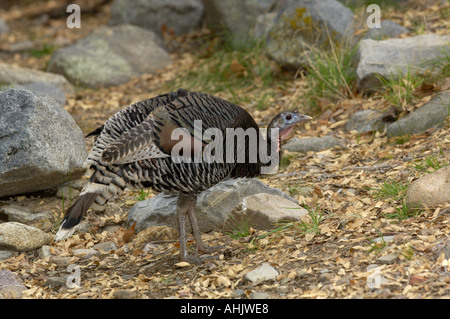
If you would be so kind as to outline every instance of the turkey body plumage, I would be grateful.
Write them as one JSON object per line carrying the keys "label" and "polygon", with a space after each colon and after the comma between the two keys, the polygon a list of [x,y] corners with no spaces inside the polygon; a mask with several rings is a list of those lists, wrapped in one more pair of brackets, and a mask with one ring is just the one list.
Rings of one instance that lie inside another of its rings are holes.
{"label": "turkey body plumage", "polygon": [[[202,135],[197,135],[208,129],[215,129],[225,136],[228,128],[239,128],[245,130],[253,128],[259,133],[259,127],[251,116],[242,108],[232,103],[212,95],[179,89],[179,90],[136,103],[117,113],[88,135],[96,138],[93,148],[89,154],[86,163],[92,171],[91,178],[73,204],[67,211],[55,239],[60,240],[71,235],[89,207],[98,208],[114,197],[120,195],[126,187],[135,189],[150,188],[158,192],[178,192],[177,214],[180,234],[180,256],[182,260],[188,260],[185,237],[185,216],[189,218],[199,251],[210,252],[201,239],[194,213],[198,193],[228,178],[255,177],[261,173],[261,161],[231,161],[195,162],[195,156],[201,154],[210,141]],[[183,143],[183,157],[192,161],[175,161],[171,154],[178,143]],[[244,152],[249,157],[249,143],[244,143],[243,148],[233,150],[236,157],[239,152]],[[177,128],[181,133],[175,139],[173,133]],[[257,143],[264,141],[259,134]],[[224,150],[224,157],[229,150]],[[223,148],[227,147],[224,141]]]}

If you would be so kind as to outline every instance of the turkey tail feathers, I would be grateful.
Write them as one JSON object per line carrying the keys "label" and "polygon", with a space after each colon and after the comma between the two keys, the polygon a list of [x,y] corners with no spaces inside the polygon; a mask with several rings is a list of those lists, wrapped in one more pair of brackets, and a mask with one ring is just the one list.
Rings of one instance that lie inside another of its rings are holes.
{"label": "turkey tail feathers", "polygon": [[98,194],[96,193],[85,193],[77,198],[75,202],[66,212],[64,218],[56,235],[54,240],[58,241],[62,240],[70,236],[75,230],[78,225],[81,221],[84,215],[89,208],[93,203]]}

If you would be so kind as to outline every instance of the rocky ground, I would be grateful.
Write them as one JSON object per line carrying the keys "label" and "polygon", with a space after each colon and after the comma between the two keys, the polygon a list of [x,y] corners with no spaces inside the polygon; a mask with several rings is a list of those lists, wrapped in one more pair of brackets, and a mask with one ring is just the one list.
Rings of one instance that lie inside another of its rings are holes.
{"label": "rocky ground", "polygon": [[[246,232],[217,230],[203,235],[204,240],[211,245],[225,244],[226,248],[203,261],[200,265],[178,262],[177,234],[172,228],[161,226],[139,233],[127,222],[129,210],[140,200],[156,195],[151,192],[126,191],[115,203],[108,204],[105,213],[90,213],[83,231],[64,241],[56,243],[43,236],[44,246],[26,251],[1,250],[0,258],[0,292],[4,297],[43,298],[236,298],[250,299],[271,298],[448,298],[450,294],[450,209],[444,188],[438,204],[416,210],[406,207],[406,190],[390,195],[379,190],[392,182],[407,186],[425,176],[441,176],[428,182],[428,188],[449,181],[450,145],[450,116],[439,125],[411,135],[389,135],[385,129],[364,132],[349,126],[355,112],[384,108],[390,104],[380,96],[355,95],[352,99],[342,98],[320,112],[314,111],[315,120],[297,129],[284,149],[282,165],[276,174],[262,176],[259,180],[288,194],[309,210],[309,215],[300,221],[280,223],[269,231],[250,227]],[[203,30],[180,38],[171,38],[177,49],[170,52],[171,64],[155,73],[134,77],[126,83],[104,88],[84,89],[76,87],[74,92],[68,94],[64,109],[71,114],[84,134],[97,127],[117,111],[130,104],[177,88],[176,79],[193,70],[200,68],[196,41],[206,34],[209,41],[214,36]],[[65,19],[42,18],[41,12],[45,10],[51,18],[56,2],[43,2],[39,9],[32,3],[0,12],[13,32],[2,36],[1,62],[44,71],[52,58],[45,48],[52,42],[57,47],[70,45],[109,21],[110,3],[97,1],[83,18],[83,27],[75,30],[65,28]],[[283,70],[273,86],[279,91],[267,108],[254,107],[260,93],[258,89],[238,88],[216,93],[229,100],[248,93],[248,102],[244,105],[261,124],[281,109],[295,106],[306,112],[311,111],[301,100],[306,86],[304,78],[295,76],[291,71]],[[63,199],[56,193],[64,191],[64,186],[39,192],[2,197],[0,207],[17,207],[19,211],[52,214],[54,223],[36,226],[47,234],[54,233],[73,193]],[[430,102],[436,95],[449,89],[448,78],[428,88],[424,87],[411,107],[412,111]],[[405,16],[405,21],[416,21],[422,11],[411,8],[405,12],[394,8],[390,13],[391,17]],[[320,143],[331,143],[317,149],[304,148],[294,138],[324,138]],[[444,35],[448,34],[448,24],[437,18],[429,23],[435,32]],[[21,215],[3,211],[0,215],[2,221],[23,223]],[[13,46],[17,43],[30,46],[25,50]],[[436,12],[428,8],[426,13],[433,18]],[[92,146],[92,139],[86,139],[87,150]],[[240,73],[239,65],[235,65],[234,72]],[[71,192],[76,192],[77,186],[72,184]]]}

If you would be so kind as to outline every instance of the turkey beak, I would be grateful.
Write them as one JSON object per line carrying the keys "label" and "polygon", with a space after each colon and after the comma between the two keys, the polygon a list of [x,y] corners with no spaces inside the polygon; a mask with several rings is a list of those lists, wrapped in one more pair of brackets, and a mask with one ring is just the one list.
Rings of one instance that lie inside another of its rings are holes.
{"label": "turkey beak", "polygon": [[305,121],[313,120],[313,118],[312,117],[308,115],[300,114],[298,119],[297,124]]}

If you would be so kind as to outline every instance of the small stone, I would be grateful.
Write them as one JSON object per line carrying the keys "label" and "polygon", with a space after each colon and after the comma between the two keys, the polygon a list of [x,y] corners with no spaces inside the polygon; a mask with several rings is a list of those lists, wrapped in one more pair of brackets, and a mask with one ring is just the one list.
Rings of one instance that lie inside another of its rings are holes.
{"label": "small stone", "polygon": [[139,297],[139,295],[137,291],[133,291],[120,289],[119,290],[115,290],[113,293],[113,299],[138,299]]}
{"label": "small stone", "polygon": [[39,258],[43,259],[45,258],[49,258],[51,257],[50,246],[46,245],[44,245],[40,248],[39,253]]}
{"label": "small stone", "polygon": [[51,263],[61,267],[67,267],[70,263],[71,265],[72,261],[70,257],[57,256],[53,256],[53,255],[49,257],[49,263]]}
{"label": "small stone", "polygon": [[262,292],[251,292],[249,298],[252,299],[268,299],[270,298],[269,294]]}
{"label": "small stone", "polygon": [[286,277],[282,279],[280,283],[282,286],[283,286],[289,283],[292,279],[288,277]]}
{"label": "small stone", "polygon": [[29,251],[37,249],[51,242],[54,237],[50,234],[46,233],[39,229],[34,227],[15,222],[8,222],[6,223],[0,224],[0,247],[18,251]]}
{"label": "small stone", "polygon": [[392,264],[396,263],[399,259],[399,255],[396,253],[392,253],[384,256],[382,256],[376,259],[376,263],[379,264]]}
{"label": "small stone", "polygon": [[0,271],[0,299],[16,299],[20,298],[23,291],[28,289],[22,284],[22,280],[14,273],[8,270],[4,269]]}
{"label": "small stone", "polygon": [[108,253],[113,250],[115,250],[117,249],[116,245],[112,242],[110,241],[106,241],[108,242],[104,242],[96,244],[92,247],[93,249],[98,250],[102,252]]}
{"label": "small stone", "polygon": [[14,252],[13,252],[9,250],[0,250],[0,261],[2,261],[10,258],[14,256]]}
{"label": "small stone", "polygon": [[427,175],[425,175],[410,184],[407,191],[405,200],[408,207],[412,209],[420,208],[421,206],[425,205],[430,208],[433,208],[446,203],[450,203],[450,166],[446,166]]}
{"label": "small stone", "polygon": [[276,278],[279,274],[277,270],[267,263],[263,263],[262,265],[255,269],[245,274],[244,279],[253,282],[253,283],[263,281],[276,279]]}
{"label": "small stone", "polygon": [[394,236],[392,235],[390,236],[388,236],[378,237],[374,239],[371,240],[376,243],[381,242],[392,242],[394,240]]}
{"label": "small stone", "polygon": [[286,286],[282,285],[284,286],[280,286],[276,288],[277,293],[281,295],[285,295],[289,292],[289,288],[290,287]]}
{"label": "small stone", "polygon": [[50,277],[45,281],[43,285],[53,290],[58,290],[66,285],[67,280],[68,276],[63,276],[65,277]]}
{"label": "small stone", "polygon": [[333,274],[326,272],[327,273],[322,273],[319,277],[319,281],[323,283],[324,282],[328,282],[332,280],[334,276]]}
{"label": "small stone", "polygon": [[234,299],[241,298],[244,296],[245,296],[245,291],[242,289],[236,289],[231,293],[230,297]]}
{"label": "small stone", "polygon": [[72,251],[72,254],[77,257],[85,258],[87,259],[95,255],[99,254],[99,252],[97,250],[93,249],[89,249],[79,248],[81,249],[76,249]]}

